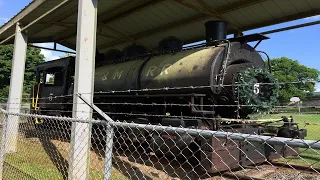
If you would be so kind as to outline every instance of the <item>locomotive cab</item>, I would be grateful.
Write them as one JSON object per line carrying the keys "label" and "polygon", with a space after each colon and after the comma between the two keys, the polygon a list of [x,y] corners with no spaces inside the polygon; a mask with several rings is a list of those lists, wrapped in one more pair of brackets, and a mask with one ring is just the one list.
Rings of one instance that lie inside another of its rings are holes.
{"label": "locomotive cab", "polygon": [[31,113],[50,115],[61,115],[61,111],[68,109],[66,102],[67,101],[66,96],[68,93],[68,89],[73,85],[74,67],[74,57],[69,57],[61,59],[52,61],[44,63],[38,66],[35,70],[36,79],[36,83],[33,88]]}

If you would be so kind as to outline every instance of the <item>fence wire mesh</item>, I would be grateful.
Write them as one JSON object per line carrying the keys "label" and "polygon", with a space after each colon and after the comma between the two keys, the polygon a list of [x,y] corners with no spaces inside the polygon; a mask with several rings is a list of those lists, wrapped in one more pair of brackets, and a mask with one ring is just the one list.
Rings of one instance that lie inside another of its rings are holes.
{"label": "fence wire mesh", "polygon": [[[31,108],[19,109],[21,113],[11,113],[17,110],[9,107],[8,111],[0,110],[2,140],[0,158],[3,179],[320,179],[320,137],[317,133],[320,129],[320,105],[317,99],[311,102],[287,104],[272,106],[263,99],[268,92],[262,92],[260,104],[251,98],[252,91],[258,97],[264,87],[277,86],[273,83],[238,84],[215,86],[177,87],[150,89],[122,90],[103,92],[95,92],[94,96],[101,98],[96,98],[94,104],[88,103],[78,95],[82,99],[78,103],[89,105],[93,110],[93,119],[68,118],[74,113],[72,99],[74,95],[65,95],[49,96],[41,95],[41,87],[36,94],[38,98],[22,99],[27,105],[31,104]],[[242,88],[242,93],[235,93],[231,95],[235,97],[233,102],[223,104],[211,102],[209,97],[205,94],[194,93],[204,89],[220,88],[226,92],[233,92]],[[276,84],[285,87],[289,85],[311,83],[315,82],[284,82]],[[186,90],[193,93],[171,93],[181,90]],[[248,118],[242,118],[245,111],[251,112]],[[265,111],[252,111],[262,107]],[[213,113],[221,112],[221,117]],[[5,108],[9,104],[0,104]],[[16,120],[18,132],[16,134]]]}
{"label": "fence wire mesh", "polygon": [[[88,157],[78,157],[78,159],[88,158],[89,179],[102,179],[108,177],[112,179],[240,179],[245,177],[251,179],[320,179],[320,150],[319,137],[316,128],[313,135],[311,131],[305,140],[288,138],[282,138],[258,135],[248,128],[234,129],[223,131],[199,130],[175,127],[118,122],[109,123],[105,121],[95,120],[90,121],[70,118],[25,114],[12,114],[5,112],[1,112],[2,122],[9,121],[15,117],[19,117],[19,128],[17,142],[17,148],[13,151],[7,152],[3,148],[0,153],[4,153],[3,174],[3,179],[67,179],[70,171],[71,133],[72,123],[81,122],[80,126],[87,126],[88,124],[92,127]],[[310,129],[320,127],[317,123],[300,122],[298,126]],[[74,170],[75,175],[79,178],[84,175]],[[7,137],[7,142],[14,142],[14,137]],[[47,123],[35,124],[36,117],[39,121]],[[86,148],[75,150],[80,154]],[[84,148],[88,144],[82,144]],[[12,130],[6,129],[7,133]]]}

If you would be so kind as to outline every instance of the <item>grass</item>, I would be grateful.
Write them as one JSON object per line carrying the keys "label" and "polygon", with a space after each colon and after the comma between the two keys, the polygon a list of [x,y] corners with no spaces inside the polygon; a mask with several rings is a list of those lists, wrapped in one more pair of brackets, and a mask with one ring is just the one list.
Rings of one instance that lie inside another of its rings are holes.
{"label": "grass", "polygon": [[[36,138],[28,139],[24,137],[19,137],[18,142],[18,150],[16,153],[6,154],[5,158],[4,171],[4,179],[39,179],[54,180],[65,179],[62,174],[67,174],[68,167],[64,166],[60,159],[58,154],[62,154],[63,158],[68,159],[69,153],[67,148],[65,148],[65,145],[69,145],[69,143],[63,144],[61,143],[55,144],[57,148],[58,152],[50,152],[44,148],[42,143]],[[94,159],[94,163],[92,162],[90,169],[90,179],[103,179],[104,171],[103,164],[103,160],[96,160],[96,154],[93,152],[91,152],[91,158]],[[112,179],[128,179],[123,175],[117,170],[113,168],[111,174]],[[60,166],[56,167],[58,163]]]}
{"label": "grass", "polygon": [[280,159],[278,160],[281,162],[285,162],[290,164],[294,164],[313,167],[320,168],[320,152],[319,150],[315,150],[311,149],[300,148],[300,152],[298,156],[292,156]]}
{"label": "grass", "polygon": [[307,114],[289,113],[283,113],[279,114],[276,114],[266,115],[258,117],[258,118],[263,119],[279,119],[283,116],[290,117],[292,114],[294,121],[294,122],[298,123],[299,128],[302,129],[307,129],[307,137],[304,139],[315,140],[320,140],[320,134],[319,136],[320,128],[320,114]]}
{"label": "grass", "polygon": [[[320,140],[320,114],[306,114],[300,113],[302,114],[294,113],[282,113],[280,114],[276,114],[261,116],[258,118],[269,119],[275,119],[283,117],[281,116],[286,116],[288,117],[292,115],[295,122],[299,123],[298,124],[300,129],[307,129],[307,135],[304,139],[311,140]],[[279,161],[284,162],[295,164],[320,168],[320,150],[309,149],[303,148],[299,148],[300,152],[298,156],[292,156],[280,159],[279,160]]]}
{"label": "grass", "polygon": [[35,179],[41,179],[42,175],[46,179],[62,179],[62,178],[52,162],[50,162],[50,159],[42,147],[36,143],[26,141],[22,141],[19,137],[18,144],[18,150],[16,153],[12,153],[6,154],[5,159],[5,167],[7,166],[9,167],[4,169],[10,169],[14,172],[8,173],[4,172],[4,177],[10,179],[14,176],[14,179],[18,179],[22,178],[23,179],[27,177],[32,177]]}

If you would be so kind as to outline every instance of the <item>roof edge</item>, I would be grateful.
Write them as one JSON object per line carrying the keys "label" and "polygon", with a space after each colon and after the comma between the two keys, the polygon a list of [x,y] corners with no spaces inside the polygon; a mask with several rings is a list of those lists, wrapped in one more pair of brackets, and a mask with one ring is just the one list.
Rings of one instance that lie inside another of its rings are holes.
{"label": "roof edge", "polygon": [[32,2],[28,4],[28,5],[12,18],[0,28],[0,34],[4,33],[7,30],[13,26],[18,22],[24,17],[35,9],[41,5],[48,0],[33,0]]}

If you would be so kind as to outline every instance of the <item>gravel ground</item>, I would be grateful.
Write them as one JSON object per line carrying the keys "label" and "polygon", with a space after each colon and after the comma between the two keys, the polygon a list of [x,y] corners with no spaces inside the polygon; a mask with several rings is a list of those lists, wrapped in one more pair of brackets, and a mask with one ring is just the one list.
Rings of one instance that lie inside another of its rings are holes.
{"label": "gravel ground", "polygon": [[320,174],[309,172],[303,172],[292,169],[279,167],[275,167],[270,165],[262,165],[261,166],[257,166],[257,167],[252,169],[248,169],[236,172],[236,174],[245,175],[254,178],[260,179],[277,180],[282,180],[286,179],[295,180],[304,180],[302,179],[311,180],[320,180]]}

